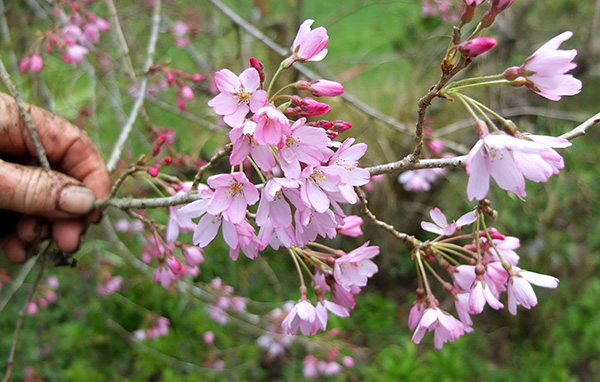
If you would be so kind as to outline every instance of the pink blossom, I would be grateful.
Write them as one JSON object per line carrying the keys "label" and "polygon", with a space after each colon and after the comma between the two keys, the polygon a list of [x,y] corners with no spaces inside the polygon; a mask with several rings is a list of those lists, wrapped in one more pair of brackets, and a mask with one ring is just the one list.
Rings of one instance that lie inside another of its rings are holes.
{"label": "pink blossom", "polygon": [[230,132],[229,136],[233,146],[231,155],[230,156],[230,165],[235,166],[241,164],[248,155],[250,155],[259,168],[264,171],[271,171],[277,164],[276,160],[269,146],[262,144],[258,144],[254,139],[254,132],[257,124],[254,121],[248,120],[242,126],[233,128]]}
{"label": "pink blossom", "polygon": [[[475,199],[481,200],[488,194],[490,177],[494,179],[499,187],[515,193],[522,198],[526,197],[524,177],[515,160],[513,153],[534,154],[539,154],[548,150],[548,146],[528,140],[516,138],[505,134],[489,134],[481,138],[470,151],[465,162],[467,175],[469,174],[467,193],[469,200]],[[544,171],[540,168],[536,167],[530,170]]]}
{"label": "pink blossom", "polygon": [[536,93],[548,99],[555,101],[560,100],[562,96],[569,96],[577,94],[581,91],[582,85],[581,81],[566,73],[576,67],[576,64],[572,62],[577,54],[577,50],[558,50],[559,46],[565,41],[572,37],[573,33],[569,31],[566,31],[552,39],[542,46],[519,67],[512,67],[507,69],[504,74],[506,78],[513,81],[523,76],[526,80],[525,85]]}
{"label": "pink blossom", "polygon": [[202,254],[203,250],[201,248],[193,246],[186,246],[182,249],[184,258],[187,265],[192,267],[203,263],[205,260]]}
{"label": "pink blossom", "polygon": [[212,331],[208,331],[203,334],[203,338],[204,342],[208,345],[213,345],[215,337],[214,333]]}
{"label": "pink blossom", "polygon": [[20,69],[21,73],[25,73],[30,69],[31,65],[31,57],[30,55],[26,55],[19,63],[19,71]]}
{"label": "pink blossom", "polygon": [[472,287],[470,292],[469,301],[469,313],[474,314],[479,314],[482,312],[486,302],[493,308],[497,310],[503,308],[503,305],[492,293],[486,282],[484,281],[482,276],[480,276],[482,280],[477,280]]}
{"label": "pink blossom", "polygon": [[312,355],[309,355],[304,358],[303,363],[304,367],[303,368],[303,376],[306,378],[315,378],[319,376],[318,363],[318,362],[317,358]]}
{"label": "pink blossom", "polygon": [[413,335],[412,340],[415,344],[419,344],[421,341],[426,331],[434,331],[434,348],[437,350],[441,350],[445,342],[451,342],[465,334],[464,326],[461,322],[438,307],[431,308],[430,306],[424,313]]}
{"label": "pink blossom", "polygon": [[477,215],[475,211],[471,211],[460,217],[457,221],[450,224],[447,223],[446,217],[437,207],[429,211],[434,224],[433,223],[422,221],[421,226],[423,230],[446,236],[450,236],[457,232],[462,227],[472,223],[477,220]]}
{"label": "pink blossom", "polygon": [[347,368],[353,368],[355,364],[354,358],[353,358],[349,356],[345,356],[343,357],[342,358],[342,364]]}
{"label": "pink blossom", "polygon": [[302,183],[301,190],[301,196],[303,200],[314,208],[317,212],[322,213],[326,211],[330,205],[331,199],[335,193],[339,192],[339,187],[341,180],[340,174],[333,173],[329,172],[327,168],[323,166],[319,166],[315,167],[311,166],[306,166],[301,174],[301,179]]}
{"label": "pink blossom", "polygon": [[398,181],[403,184],[406,191],[428,191],[431,189],[431,185],[437,178],[445,173],[445,169],[439,168],[433,168],[429,169],[420,169],[412,171],[407,171],[403,173],[398,177]]}
{"label": "pink blossom", "polygon": [[178,277],[165,263],[161,263],[156,269],[154,275],[153,281],[155,284],[160,283],[164,289],[168,289],[171,284],[178,281]]}
{"label": "pink blossom", "polygon": [[73,64],[73,66],[75,66],[77,62],[78,63],[83,61],[84,57],[84,55],[88,54],[88,49],[83,46],[74,44],[76,45],[74,45],[68,46],[65,53],[68,58],[67,62]]}
{"label": "pink blossom", "polygon": [[317,310],[304,296],[292,309],[284,319],[282,322],[281,326],[285,333],[293,335],[297,333],[299,328],[303,335],[314,335],[318,330],[317,321]]}
{"label": "pink blossom", "polygon": [[471,40],[468,40],[456,46],[456,49],[462,54],[466,56],[474,57],[482,54],[490,50],[495,47],[497,43],[495,39],[486,37],[476,37]]}
{"label": "pink blossom", "polygon": [[43,61],[39,53],[35,52],[31,57],[30,64],[30,68],[32,72],[39,72],[42,70],[43,66]]}
{"label": "pink blossom", "polygon": [[256,111],[253,117],[253,121],[256,122],[256,126],[254,130],[254,139],[260,144],[264,144],[274,146],[278,145],[282,138],[291,134],[291,128],[288,118],[279,110],[272,106],[268,105]]}
{"label": "pink blossom", "polygon": [[312,208],[307,208],[303,210],[297,209],[294,218],[296,225],[296,241],[298,245],[303,246],[309,242],[315,240],[318,235],[332,239],[336,236],[336,228],[340,223],[333,212],[327,208],[324,212],[319,212]]}
{"label": "pink blossom", "polygon": [[214,108],[215,113],[224,116],[225,123],[232,127],[237,127],[242,125],[246,116],[249,111],[256,112],[264,106],[267,99],[267,95],[266,91],[259,89],[260,85],[260,79],[258,71],[253,68],[248,68],[241,73],[238,78],[234,73],[227,69],[223,69],[215,73],[214,80],[217,87],[220,93],[208,102],[208,105]]}
{"label": "pink blossom", "polygon": [[521,305],[528,309],[537,305],[537,298],[531,284],[547,288],[557,288],[559,280],[552,276],[526,271],[513,266],[510,272],[511,276],[508,282],[508,304],[509,312],[513,315],[517,315],[517,305]]}
{"label": "pink blossom", "polygon": [[301,167],[300,163],[316,166],[326,159],[330,157],[333,153],[327,146],[331,140],[327,136],[326,132],[322,129],[305,125],[306,118],[301,118],[291,126],[291,134],[280,141],[278,148],[278,156],[281,167],[286,177],[294,179],[300,177],[301,171]]}
{"label": "pink blossom", "polygon": [[370,260],[374,257],[379,254],[379,246],[368,246],[368,242],[360,247],[340,257],[335,260],[334,271],[333,275],[335,279],[342,287],[347,288],[354,286],[362,287],[366,285],[369,278],[378,271],[377,265]]}
{"label": "pink blossom", "polygon": [[311,30],[311,26],[315,21],[311,19],[306,19],[301,25],[292,45],[292,56],[285,61],[285,67],[289,67],[295,61],[303,62],[306,61],[320,61],[324,58],[328,52],[326,48],[329,38],[325,28],[321,27]]}
{"label": "pink blossom", "polygon": [[572,145],[568,140],[549,136],[545,136],[526,134],[524,136],[532,141],[546,146],[547,150],[541,153],[530,153],[514,152],[515,162],[525,178],[535,182],[547,182],[550,177],[559,173],[564,167],[564,163],[563,158],[552,148],[565,148]]}
{"label": "pink blossom", "polygon": [[215,215],[223,212],[223,217],[228,221],[234,224],[240,224],[245,218],[247,206],[256,203],[259,198],[259,193],[256,187],[251,183],[243,173],[239,172],[235,172],[231,174],[222,174],[214,175],[208,178],[207,183],[215,190],[208,204],[207,213]]}
{"label": "pink blossom", "polygon": [[266,224],[267,219],[270,219],[274,227],[281,228],[289,228],[292,224],[292,213],[291,208],[284,196],[284,188],[290,189],[299,187],[299,182],[295,180],[284,178],[273,178],[266,183],[261,192],[261,197],[256,216],[256,224],[262,227]]}
{"label": "pink blossom", "polygon": [[408,325],[410,331],[415,330],[418,324],[421,320],[425,311],[425,304],[423,300],[423,292],[421,292],[420,295],[418,293],[416,301],[413,304],[409,312]]}
{"label": "pink blossom", "polygon": [[192,89],[190,86],[186,85],[185,85],[181,87],[181,94],[186,100],[190,100],[194,98],[194,94]]}

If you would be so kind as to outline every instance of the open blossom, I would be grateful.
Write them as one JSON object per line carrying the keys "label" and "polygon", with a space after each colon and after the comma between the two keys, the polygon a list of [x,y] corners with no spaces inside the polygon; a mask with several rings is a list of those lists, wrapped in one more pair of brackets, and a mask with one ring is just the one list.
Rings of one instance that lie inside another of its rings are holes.
{"label": "open blossom", "polygon": [[441,168],[427,168],[425,169],[418,169],[416,170],[403,172],[398,178],[399,183],[403,184],[406,191],[429,191],[431,188],[431,184],[440,176],[445,174],[445,169]]}
{"label": "open blossom", "polygon": [[434,347],[436,350],[440,350],[445,342],[451,342],[465,334],[464,325],[458,320],[449,314],[443,311],[438,307],[426,309],[413,335],[412,340],[416,344],[420,343],[426,331],[434,331]]}
{"label": "open blossom", "polygon": [[242,126],[236,127],[230,131],[229,136],[233,146],[231,155],[230,156],[230,164],[233,166],[239,165],[250,155],[259,168],[264,171],[271,171],[277,164],[272,152],[269,146],[258,144],[254,138],[254,133],[256,125],[255,121],[247,120]]}
{"label": "open blossom", "polygon": [[267,99],[267,95],[266,91],[259,89],[260,85],[260,77],[258,71],[253,68],[248,68],[241,73],[238,78],[234,73],[227,69],[223,69],[215,73],[214,81],[218,89],[221,93],[209,101],[208,105],[214,108],[215,113],[224,116],[225,123],[232,127],[237,127],[242,125],[246,116],[249,111],[256,112],[265,105]]}
{"label": "open blossom", "polygon": [[493,294],[488,285],[484,280],[483,282],[483,277],[480,276],[482,280],[476,280],[470,292],[469,299],[469,313],[474,314],[480,314],[483,310],[486,303],[496,310],[503,308],[504,306]]}
{"label": "open blossom", "polygon": [[446,236],[453,235],[459,228],[472,223],[478,219],[475,211],[471,211],[460,217],[457,221],[450,224],[447,223],[446,216],[437,207],[429,211],[430,215],[434,223],[426,222],[425,221],[421,222],[421,226],[424,230]]}
{"label": "open blossom", "polygon": [[[515,193],[522,198],[526,197],[524,175],[532,176],[536,173],[545,173],[546,168],[541,161],[526,163],[517,160],[518,158],[525,159],[537,155],[543,159],[551,149],[547,145],[530,140],[518,138],[504,134],[487,134],[476,143],[469,153],[465,162],[466,171],[469,175],[467,193],[469,200],[475,199],[481,200],[488,194],[490,177],[494,179],[499,187]],[[525,174],[521,166],[527,166]]]}
{"label": "open blossom", "polygon": [[569,31],[566,31],[552,39],[542,46],[519,67],[513,67],[509,68],[504,72],[504,76],[511,81],[516,80],[522,77],[526,79],[525,85],[536,93],[548,99],[555,101],[560,100],[562,96],[568,96],[577,94],[581,91],[582,85],[581,81],[566,73],[576,67],[576,64],[572,62],[577,54],[577,50],[562,50],[558,49],[562,43],[572,37],[573,33]]}
{"label": "open blossom", "polygon": [[295,305],[282,322],[281,326],[285,333],[295,335],[299,328],[303,335],[313,335],[318,331],[317,316],[317,309],[304,297]]}
{"label": "open blossom", "polygon": [[368,246],[368,242],[360,247],[340,257],[335,260],[334,271],[333,275],[337,283],[347,289],[353,286],[364,287],[367,283],[368,278],[378,271],[378,267],[371,259],[379,254],[379,246]]}
{"label": "open blossom", "polygon": [[272,106],[267,105],[267,106],[261,108],[253,115],[253,120],[256,124],[254,131],[254,138],[257,143],[275,146],[278,145],[282,138],[291,134],[291,127],[288,118],[279,110]]}
{"label": "open blossom", "polygon": [[517,305],[521,305],[528,309],[537,305],[537,298],[530,284],[533,284],[547,288],[557,288],[559,280],[553,276],[545,275],[533,272],[525,271],[513,266],[510,271],[511,275],[508,282],[508,307],[509,311],[512,315],[516,315],[517,311]]}
{"label": "open blossom", "polygon": [[259,193],[256,187],[247,178],[242,172],[235,172],[231,174],[224,174],[214,175],[208,178],[207,183],[215,190],[208,204],[207,212],[214,215],[222,213],[226,220],[234,224],[240,224],[245,218],[247,206],[256,203],[259,198]]}
{"label": "open blossom", "polygon": [[292,56],[284,62],[285,67],[289,67],[296,61],[302,62],[307,61],[320,61],[324,58],[328,52],[326,48],[329,38],[327,34],[327,30],[323,27],[318,27],[311,31],[311,26],[315,21],[311,19],[306,19],[301,25],[291,48]]}

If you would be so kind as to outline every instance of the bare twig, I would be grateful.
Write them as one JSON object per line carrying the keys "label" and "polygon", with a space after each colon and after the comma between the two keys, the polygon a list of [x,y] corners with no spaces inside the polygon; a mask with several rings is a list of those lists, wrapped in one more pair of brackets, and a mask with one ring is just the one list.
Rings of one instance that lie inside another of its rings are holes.
{"label": "bare twig", "polygon": [[[125,68],[128,75],[130,79],[133,83],[137,83],[137,80],[133,66],[128,45],[121,27],[117,10],[114,4],[113,0],[104,0],[109,10],[110,18],[112,23],[114,27],[113,30],[116,35],[120,45],[123,50],[123,58],[125,62]],[[155,5],[160,7],[160,4]]]}
{"label": "bare twig", "polygon": [[368,203],[366,195],[363,190],[358,187],[354,187],[357,193],[361,203],[361,210],[364,215],[376,226],[381,228],[391,233],[395,238],[404,242],[408,244],[411,248],[415,248],[420,245],[420,241],[416,239],[411,235],[397,231],[393,226],[387,223],[377,219],[376,217],[367,207]]}
{"label": "bare twig", "polygon": [[194,179],[191,189],[188,193],[195,192],[202,179],[206,172],[215,166],[220,159],[230,154],[232,149],[232,145],[233,144],[229,143],[221,150],[214,154],[210,161],[200,168]]}
{"label": "bare twig", "polygon": [[30,258],[25,264],[21,266],[19,273],[13,280],[10,284],[10,287],[4,298],[0,303],[0,314],[4,308],[10,300],[15,293],[22,285],[24,281],[29,274],[33,268],[36,262],[36,258]]}
{"label": "bare twig", "polygon": [[147,53],[143,68],[144,75],[138,86],[138,94],[128,119],[122,130],[120,135],[114,147],[107,165],[108,170],[111,172],[114,170],[122,152],[124,145],[128,139],[141,107],[144,101],[148,79],[148,71],[152,65],[158,36],[158,31],[160,23],[161,0],[156,0],[152,20],[151,32],[148,44]]}
{"label": "bare twig", "polygon": [[16,350],[16,347],[20,333],[26,313],[27,309],[29,303],[33,297],[41,280],[44,270],[44,262],[42,256],[45,249],[39,253],[37,257],[38,261],[40,264],[40,270],[33,284],[30,292],[26,299],[24,304],[19,313],[15,330],[13,335],[13,339],[7,363],[7,369],[4,377],[3,382],[10,382],[14,368],[14,358]]}
{"label": "bare twig", "polygon": [[586,134],[586,130],[595,125],[600,123],[600,112],[587,120],[570,131],[558,137],[563,138],[568,140],[572,140],[572,139]]}
{"label": "bare twig", "polygon": [[16,88],[10,79],[10,77],[0,56],[0,77],[16,102],[22,117],[26,125],[30,132],[38,157],[41,166],[45,169],[50,169],[50,165],[47,158],[45,150],[41,143],[36,127],[29,113],[26,109],[26,106]]}
{"label": "bare twig", "polygon": [[412,156],[410,155],[399,161],[375,166],[367,168],[371,175],[376,175],[400,172],[412,170],[432,168],[446,168],[450,167],[457,168],[463,168],[466,160],[466,155],[449,158],[431,159],[422,159],[417,162],[412,162]]}

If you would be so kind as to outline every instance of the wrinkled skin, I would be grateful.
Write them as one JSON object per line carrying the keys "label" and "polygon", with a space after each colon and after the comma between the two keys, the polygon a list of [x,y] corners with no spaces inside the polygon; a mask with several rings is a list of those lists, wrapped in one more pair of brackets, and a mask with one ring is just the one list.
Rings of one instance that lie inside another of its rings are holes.
{"label": "wrinkled skin", "polygon": [[14,263],[20,263],[33,254],[33,250],[39,241],[51,237],[61,251],[72,253],[79,248],[81,236],[89,224],[100,220],[101,211],[93,209],[94,200],[106,197],[110,191],[111,181],[103,159],[90,138],[86,133],[63,119],[35,106],[27,106],[38,131],[40,140],[46,151],[52,170],[46,170],[38,165],[36,150],[30,134],[12,97],[0,92],[0,248],[8,260]]}

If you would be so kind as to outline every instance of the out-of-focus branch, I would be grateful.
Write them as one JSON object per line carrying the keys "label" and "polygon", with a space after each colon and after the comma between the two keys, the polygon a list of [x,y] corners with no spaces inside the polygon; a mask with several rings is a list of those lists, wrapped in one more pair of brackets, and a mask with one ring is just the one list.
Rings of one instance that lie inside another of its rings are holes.
{"label": "out-of-focus branch", "polygon": [[138,86],[138,94],[128,119],[122,130],[120,135],[114,147],[107,165],[108,170],[111,172],[114,170],[122,152],[124,145],[128,139],[140,109],[144,101],[148,79],[148,71],[152,65],[157,41],[158,39],[158,31],[160,23],[161,0],[155,0],[155,5],[152,20],[151,32],[148,44],[147,53],[143,68],[144,75]]}
{"label": "out-of-focus branch", "polygon": [[[125,61],[125,68],[128,75],[130,79],[133,83],[137,83],[137,81],[131,58],[129,49],[123,32],[121,26],[117,10],[114,4],[113,0],[106,0],[105,2],[109,10],[110,18],[114,27],[114,31],[116,35],[120,45],[123,51],[123,58]],[[156,11],[156,7],[160,8],[160,4],[155,4],[155,13]]]}
{"label": "out-of-focus branch", "polygon": [[30,292],[26,299],[24,304],[19,313],[15,330],[13,334],[13,339],[7,363],[7,369],[4,377],[2,382],[10,382],[14,368],[14,358],[17,344],[20,333],[26,313],[27,309],[29,303],[33,297],[41,280],[44,270],[43,252],[47,249],[47,245],[38,255],[37,258],[40,265],[40,270],[33,284]]}
{"label": "out-of-focus branch", "polygon": [[12,66],[14,75],[16,79],[16,86],[19,92],[23,92],[21,87],[22,81],[18,67],[18,61],[13,49],[12,50],[13,45],[6,17],[6,8],[3,0],[0,0],[0,34],[2,37],[1,46],[3,51],[7,52],[9,61],[11,66]]}
{"label": "out-of-focus branch", "polygon": [[[255,38],[277,53],[282,57],[287,57],[290,53],[287,49],[277,44],[263,33],[236,13],[230,8],[218,0],[208,0],[214,6],[234,23],[239,26]],[[366,114],[374,118],[383,122],[401,132],[407,132],[408,130],[404,124],[387,115],[379,112],[370,106],[360,101],[351,95],[345,93],[340,96],[343,100],[352,105],[357,109]],[[299,72],[311,80],[316,80],[322,77],[313,71],[309,70],[303,65],[295,62],[294,66]]]}
{"label": "out-of-focus branch", "polygon": [[50,169],[50,165],[47,158],[45,150],[41,143],[36,127],[19,93],[10,78],[10,77],[0,56],[0,77],[17,103],[20,113],[26,125],[30,132],[38,157],[41,166],[46,169]]}

